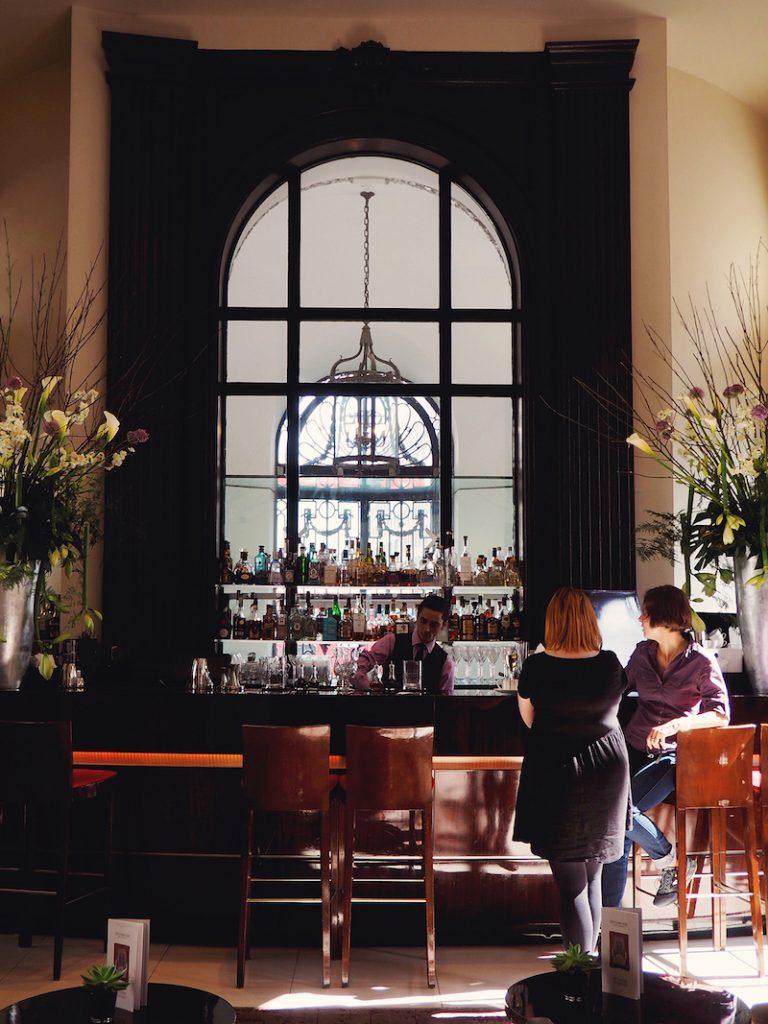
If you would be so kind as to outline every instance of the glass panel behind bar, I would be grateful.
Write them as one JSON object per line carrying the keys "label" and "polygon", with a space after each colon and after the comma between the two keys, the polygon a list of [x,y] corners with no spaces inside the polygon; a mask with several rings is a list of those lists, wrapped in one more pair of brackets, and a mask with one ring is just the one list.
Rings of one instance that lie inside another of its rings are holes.
{"label": "glass panel behind bar", "polygon": [[[414,383],[433,383],[437,381],[439,370],[439,348],[438,327],[436,323],[372,322],[370,325],[374,351],[377,359],[393,361],[403,377]],[[339,366],[339,371],[355,371],[361,362],[357,355],[363,322],[309,322],[302,324],[300,340],[300,379],[304,382],[313,382],[326,378],[332,366],[340,357],[351,358]],[[391,368],[385,363],[379,363],[380,369],[385,372]]]}
{"label": "glass panel behind bar", "polygon": [[455,308],[489,308],[510,309],[513,301],[512,278],[507,258],[496,228],[487,213],[465,189],[454,183],[451,187],[451,247],[452,269],[452,301]]}
{"label": "glass panel behind bar", "polygon": [[492,547],[502,545],[505,551],[508,546],[517,547],[519,511],[516,504],[514,453],[514,400],[507,398],[454,398],[453,403],[454,452],[454,535],[460,547],[464,535],[468,535],[470,550],[474,558],[478,553],[490,556]]}
{"label": "glass panel behind bar", "polygon": [[492,384],[509,385],[515,382],[513,368],[514,356],[513,339],[514,325],[502,323],[454,323],[452,330],[452,382],[456,384]]}
{"label": "glass panel behind bar", "polygon": [[248,220],[236,244],[230,263],[227,284],[226,302],[230,306],[285,306],[287,302],[288,228],[288,185],[284,183],[262,202]]}
{"label": "glass panel behind bar", "polygon": [[234,382],[285,382],[287,370],[287,325],[285,321],[272,322],[230,321],[223,328],[226,332],[226,351],[227,355],[226,380]]}

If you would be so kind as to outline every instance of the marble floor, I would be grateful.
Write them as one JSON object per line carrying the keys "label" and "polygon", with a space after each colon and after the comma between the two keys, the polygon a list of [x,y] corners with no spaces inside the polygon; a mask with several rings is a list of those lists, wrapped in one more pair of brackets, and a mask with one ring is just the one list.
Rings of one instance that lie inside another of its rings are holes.
{"label": "marble floor", "polygon": [[[438,1016],[487,1020],[489,1024],[503,1020],[503,998],[508,985],[522,977],[548,970],[548,959],[557,949],[546,945],[462,947],[440,946],[437,955],[437,989],[428,989],[422,948],[353,948],[349,988],[341,989],[338,963],[333,963],[332,988],[321,988],[319,951],[301,948],[255,948],[247,969],[245,989],[235,988],[235,951],[231,948],[153,944],[150,954],[150,981],[203,988],[222,996],[235,1006],[284,1011],[284,1019],[297,1019],[291,1010],[305,1009],[302,1020],[317,1020],[316,1010],[333,1007],[377,1011],[397,1008],[430,1009]],[[52,939],[36,937],[31,948],[19,950],[14,936],[0,935],[0,1007],[53,988],[80,985],[80,973],[103,956],[100,941],[70,938],[65,942],[62,978],[57,984],[51,981]],[[714,953],[706,940],[691,940],[688,973],[712,986],[732,991],[751,1006],[768,1002],[768,979],[757,977],[754,950],[751,938],[730,938],[727,952]],[[645,942],[645,969],[666,974],[679,974],[679,956],[676,941]],[[370,1021],[387,1019],[379,1011],[368,1014]],[[768,1020],[768,1005],[765,1019],[758,1010],[754,1018]],[[258,1019],[242,1012],[239,1019]],[[355,1016],[356,1023],[367,1016],[363,1013]]]}

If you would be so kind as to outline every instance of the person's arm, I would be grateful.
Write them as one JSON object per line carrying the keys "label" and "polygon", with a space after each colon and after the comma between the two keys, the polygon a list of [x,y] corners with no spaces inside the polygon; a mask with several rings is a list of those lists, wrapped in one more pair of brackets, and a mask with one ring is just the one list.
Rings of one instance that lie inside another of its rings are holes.
{"label": "person's arm", "polygon": [[395,633],[388,633],[383,637],[377,640],[369,647],[362,650],[359,655],[357,665],[357,670],[352,679],[353,688],[360,691],[370,690],[370,682],[366,675],[377,665],[383,665],[391,656],[395,642]]}
{"label": "person's arm", "polygon": [[453,695],[455,682],[455,663],[452,657],[446,657],[442,668],[438,691],[441,695]]}
{"label": "person's arm", "polygon": [[699,713],[679,716],[651,730],[646,741],[650,750],[662,750],[666,739],[679,733],[698,729],[723,727],[727,725],[730,719],[730,708],[727,690],[719,665],[702,654],[706,659],[707,667],[700,683],[701,700]]}
{"label": "person's arm", "polygon": [[523,721],[528,728],[531,728],[535,718],[535,710],[532,702],[529,698],[521,697],[519,692],[517,698],[519,712]]}

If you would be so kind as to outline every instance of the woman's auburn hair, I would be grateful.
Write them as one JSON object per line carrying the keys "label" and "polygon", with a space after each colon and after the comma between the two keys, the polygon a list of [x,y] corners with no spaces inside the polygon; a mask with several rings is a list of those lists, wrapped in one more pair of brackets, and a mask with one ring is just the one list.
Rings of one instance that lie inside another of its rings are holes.
{"label": "woman's auburn hair", "polygon": [[545,649],[550,650],[559,650],[569,653],[580,651],[599,651],[602,646],[602,638],[594,609],[587,595],[584,591],[569,587],[562,587],[555,592],[547,607],[545,619]]}
{"label": "woman's auburn hair", "polygon": [[692,629],[692,612],[689,599],[681,589],[672,585],[662,585],[649,589],[645,594],[643,600],[643,612],[648,618],[648,624],[652,627],[665,627],[675,631],[686,631]]}

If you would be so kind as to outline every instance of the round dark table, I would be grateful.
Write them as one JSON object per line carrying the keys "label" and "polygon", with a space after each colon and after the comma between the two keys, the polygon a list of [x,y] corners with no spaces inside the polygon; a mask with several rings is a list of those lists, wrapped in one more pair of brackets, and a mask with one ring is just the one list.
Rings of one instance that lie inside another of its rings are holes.
{"label": "round dark table", "polygon": [[693,979],[660,975],[644,972],[644,993],[639,1001],[602,993],[600,970],[590,973],[588,990],[582,1002],[570,1002],[566,998],[569,988],[569,979],[564,973],[553,970],[549,973],[528,977],[514,984],[508,989],[505,1000],[507,1018],[515,1024],[519,1024],[543,1018],[555,1024],[682,1024],[751,1024],[752,1016],[750,1008],[736,996],[728,992],[715,989]]}
{"label": "round dark table", "polygon": [[[115,1024],[235,1024],[235,1010],[226,1000],[203,990],[175,985],[150,983],[148,987],[148,1005],[133,1014],[118,1008],[114,1017]],[[0,1024],[87,1024],[88,1018],[83,985],[49,992],[28,998],[0,1009]]]}

